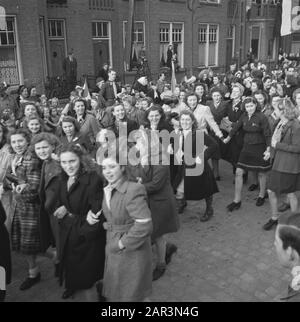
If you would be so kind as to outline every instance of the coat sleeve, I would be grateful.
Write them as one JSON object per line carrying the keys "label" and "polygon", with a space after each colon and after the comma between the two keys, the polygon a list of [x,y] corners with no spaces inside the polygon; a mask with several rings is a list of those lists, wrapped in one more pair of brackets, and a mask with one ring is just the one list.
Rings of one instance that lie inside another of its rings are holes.
{"label": "coat sleeve", "polygon": [[134,221],[134,223],[127,233],[126,233],[121,237],[121,241],[124,246],[126,250],[132,251],[140,248],[150,236],[152,231],[152,224],[151,213],[147,203],[147,197],[145,189],[141,184],[135,184],[130,186],[131,189],[127,191],[126,205],[126,209],[129,215]]}
{"label": "coat sleeve", "polygon": [[270,147],[271,145],[271,131],[269,122],[267,117],[263,114],[262,113],[261,124],[263,130],[263,134],[265,138],[267,147]]}
{"label": "coat sleeve", "polygon": [[243,124],[244,114],[243,114],[238,121],[234,124],[232,129],[229,134],[229,137],[232,138],[243,126]]}
{"label": "coat sleeve", "polygon": [[282,142],[278,142],[276,146],[276,150],[279,150],[291,153],[300,153],[300,128],[298,128],[295,132],[293,136],[291,144],[286,143]]}
{"label": "coat sleeve", "polygon": [[223,135],[211,112],[210,107],[209,109],[208,105],[205,111],[205,117],[206,121],[212,130],[213,130],[217,137],[222,138],[223,136]]}
{"label": "coat sleeve", "polygon": [[151,181],[148,182],[143,184],[146,189],[148,195],[154,194],[158,192],[162,189],[166,182],[166,180],[169,174],[168,173],[169,170],[167,166],[155,166],[154,165],[153,170]]}
{"label": "coat sleeve", "polygon": [[26,167],[26,171],[25,176],[26,174],[25,183],[27,184],[23,191],[22,191],[21,195],[29,201],[33,201],[38,199],[39,193],[39,188],[41,177],[41,170],[40,161],[36,158],[29,158],[24,161],[24,166]]}
{"label": "coat sleeve", "polygon": [[[89,202],[88,209],[91,210],[95,214],[99,212],[102,208],[103,192],[103,184],[101,179],[96,172],[93,175],[90,185],[88,189],[88,204]],[[98,223],[94,225],[89,225],[85,217],[80,229],[80,235],[85,237],[85,239],[90,241],[96,239],[101,233],[104,233],[103,222],[104,224],[104,216],[105,215],[101,214]]]}
{"label": "coat sleeve", "polygon": [[206,147],[206,149],[204,153],[204,156],[205,160],[209,160],[214,153],[218,150],[218,146],[215,140],[205,133],[204,134],[204,143]]}

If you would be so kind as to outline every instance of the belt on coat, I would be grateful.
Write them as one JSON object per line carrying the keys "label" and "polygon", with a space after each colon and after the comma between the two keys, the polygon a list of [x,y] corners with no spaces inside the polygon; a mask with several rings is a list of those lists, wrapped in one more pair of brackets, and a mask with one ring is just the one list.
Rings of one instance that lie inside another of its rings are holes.
{"label": "belt on coat", "polygon": [[133,225],[134,223],[123,225],[115,225],[111,223],[107,222],[106,221],[103,225],[104,229],[111,232],[124,233],[128,231]]}

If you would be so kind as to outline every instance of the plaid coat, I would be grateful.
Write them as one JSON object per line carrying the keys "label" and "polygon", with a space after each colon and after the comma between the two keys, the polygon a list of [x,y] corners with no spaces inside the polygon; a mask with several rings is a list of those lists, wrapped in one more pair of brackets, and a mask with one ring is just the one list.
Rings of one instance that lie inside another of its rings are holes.
{"label": "plaid coat", "polygon": [[41,176],[42,163],[35,155],[28,151],[27,150],[16,166],[16,174],[19,180],[19,184],[26,183],[27,185],[21,194],[15,194],[14,196],[17,202],[12,227],[12,249],[20,252],[26,255],[35,255],[40,251],[39,218],[39,214],[40,208],[38,192]]}

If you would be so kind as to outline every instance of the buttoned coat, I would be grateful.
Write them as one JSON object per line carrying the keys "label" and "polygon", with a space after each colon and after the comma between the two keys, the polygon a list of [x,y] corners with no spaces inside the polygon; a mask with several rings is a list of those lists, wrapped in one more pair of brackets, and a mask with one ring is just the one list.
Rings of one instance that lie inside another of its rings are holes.
{"label": "buttoned coat", "polygon": [[61,168],[58,161],[52,159],[44,161],[42,168],[41,180],[39,188],[40,206],[40,223],[41,245],[42,251],[45,252],[50,245],[57,246],[55,238],[58,234],[58,231],[53,231],[53,221],[57,220],[53,215],[55,211],[59,206],[59,195],[61,176]]}
{"label": "buttoned coat", "polygon": [[169,166],[159,165],[153,165],[144,167],[140,166],[130,168],[135,177],[142,177],[142,182],[147,192],[153,223],[152,241],[168,233],[173,233],[178,231],[179,227],[179,222],[177,209],[173,189],[170,182],[170,173]]}
{"label": "buttoned coat", "polygon": [[[148,207],[147,200],[147,195],[143,185],[123,180],[113,191],[109,208],[104,198],[103,207],[104,214],[107,220],[107,228],[106,260],[103,284],[103,295],[110,301],[125,302],[136,301],[141,301],[150,295],[152,287],[152,254],[150,237],[152,230],[151,212]],[[121,251],[118,245],[119,239],[126,248]]]}
{"label": "buttoned coat", "polygon": [[275,148],[274,155],[273,170],[285,173],[296,174],[300,174],[300,122],[297,120],[292,120],[286,125],[282,133],[281,137],[281,141],[277,143]]}
{"label": "buttoned coat", "polygon": [[95,214],[101,210],[103,194],[102,185],[102,181],[96,172],[82,172],[68,191],[67,184],[68,178],[64,173],[62,174],[60,190],[60,205],[64,205],[69,213],[60,221],[60,261],[61,265],[60,280],[62,282],[64,276],[66,288],[74,290],[87,289],[91,288],[96,282],[102,278],[104,268],[105,234],[103,227],[104,219],[102,215],[98,224],[90,226],[86,219],[87,215],[90,210]]}

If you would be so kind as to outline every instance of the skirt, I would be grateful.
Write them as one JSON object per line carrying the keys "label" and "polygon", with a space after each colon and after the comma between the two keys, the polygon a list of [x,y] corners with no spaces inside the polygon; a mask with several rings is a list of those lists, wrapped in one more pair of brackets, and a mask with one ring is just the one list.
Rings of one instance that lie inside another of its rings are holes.
{"label": "skirt", "polygon": [[276,193],[277,195],[284,194],[294,193],[295,192],[300,191],[300,173],[298,174],[285,173],[273,170],[272,170],[270,174],[270,176],[268,184],[268,190],[270,190]]}
{"label": "skirt", "polygon": [[247,171],[263,172],[267,172],[270,171],[272,167],[269,161],[264,161],[264,155],[263,155],[266,150],[266,145],[264,144],[255,144],[251,145],[244,145],[240,155],[239,160],[237,164],[237,168],[239,168],[243,169]]}

